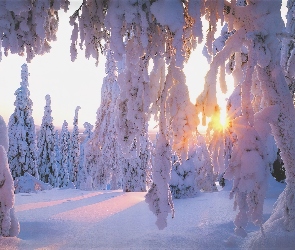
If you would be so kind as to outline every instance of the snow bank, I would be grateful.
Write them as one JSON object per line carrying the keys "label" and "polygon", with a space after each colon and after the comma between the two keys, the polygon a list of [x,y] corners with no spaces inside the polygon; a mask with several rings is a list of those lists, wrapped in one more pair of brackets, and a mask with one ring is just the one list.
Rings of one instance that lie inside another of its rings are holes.
{"label": "snow bank", "polygon": [[15,193],[27,193],[45,190],[49,190],[53,188],[52,187],[50,184],[46,183],[43,182],[37,179],[28,173],[26,172],[23,176],[16,178],[14,182],[15,188]]}

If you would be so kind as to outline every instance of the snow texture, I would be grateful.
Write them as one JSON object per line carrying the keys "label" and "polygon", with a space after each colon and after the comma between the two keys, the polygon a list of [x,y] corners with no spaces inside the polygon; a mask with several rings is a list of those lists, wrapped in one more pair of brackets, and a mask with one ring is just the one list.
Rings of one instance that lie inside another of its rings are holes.
{"label": "snow texture", "polygon": [[[166,229],[159,231],[153,221],[153,216],[144,200],[145,193],[114,191],[84,191],[77,189],[68,189],[62,190],[56,189],[46,190],[35,193],[25,194],[20,193],[15,195],[15,210],[21,226],[19,237],[3,237],[0,241],[0,248],[5,249],[125,249],[193,249],[197,248],[202,250],[209,249],[256,249],[248,244],[261,234],[260,229],[250,223],[247,227],[248,237],[244,239],[234,235],[232,220],[236,213],[232,209],[232,201],[228,199],[229,191],[222,191],[211,193],[200,193],[197,197],[188,199],[179,199],[174,201],[175,208],[177,213],[174,219],[168,218],[168,225]],[[294,236],[293,232],[286,233],[274,228],[272,232],[258,249],[294,249]],[[264,206],[264,220],[268,219],[275,201],[286,185],[277,182],[272,178],[269,183],[269,187]],[[268,233],[266,227],[263,232]]]}
{"label": "snow texture", "polygon": [[15,215],[14,206],[15,199],[13,178],[12,177],[9,169],[8,162],[5,149],[1,144],[0,147],[0,236],[8,237],[13,237],[18,235],[20,230],[19,227],[19,223]]}
{"label": "snow texture", "polygon": [[24,176],[18,177],[14,180],[15,193],[28,193],[40,191],[45,190],[49,190],[53,188],[50,184],[42,182],[31,175],[27,173],[25,173]]}

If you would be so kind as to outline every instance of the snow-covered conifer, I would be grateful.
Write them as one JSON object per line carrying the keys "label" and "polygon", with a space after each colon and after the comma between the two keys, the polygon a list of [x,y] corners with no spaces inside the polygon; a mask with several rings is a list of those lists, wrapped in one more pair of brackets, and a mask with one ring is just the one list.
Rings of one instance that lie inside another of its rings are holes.
{"label": "snow-covered conifer", "polygon": [[0,236],[8,237],[13,237],[19,235],[19,223],[15,215],[14,208],[14,183],[9,169],[8,162],[5,149],[1,144],[0,147]]}
{"label": "snow-covered conifer", "polygon": [[60,131],[56,130],[54,136],[54,148],[55,156],[54,163],[56,171],[55,178],[55,185],[52,187],[59,187],[59,176],[61,165],[61,158],[60,145],[59,132]]}
{"label": "snow-covered conifer", "polygon": [[282,45],[281,64],[283,68],[285,76],[286,81],[293,98],[294,98],[295,92],[295,76],[294,72],[295,62],[295,44],[294,40],[295,26],[294,27],[295,22],[293,16],[293,15],[295,8],[295,4],[294,0],[288,0],[287,5],[288,11],[286,16],[287,20],[286,27],[286,31],[284,34],[282,30],[281,35],[283,39]]}
{"label": "snow-covered conifer", "polygon": [[[147,184],[146,181],[147,180],[146,171],[147,164],[143,154],[141,159],[139,154],[138,156],[136,147],[140,145],[140,144],[135,143],[137,142],[135,140],[129,153],[129,154],[128,158],[123,158],[122,169],[123,187],[123,191],[128,192],[145,192]],[[142,151],[139,148],[138,152]]]}
{"label": "snow-covered conifer", "polygon": [[79,166],[80,148],[80,140],[78,124],[78,112],[80,108],[80,106],[77,106],[75,113],[73,124],[73,129],[70,143],[69,162],[69,175],[70,181],[74,183],[76,186],[77,182],[77,175]]}
{"label": "snow-covered conifer", "polygon": [[[186,160],[181,162],[177,160],[173,163],[172,166],[171,175],[170,188],[172,196],[177,199],[184,198],[188,198],[196,196],[197,192],[198,192],[197,183],[195,179],[196,173],[195,165],[193,161],[191,156]],[[177,156],[175,156],[176,158],[177,159]]]}
{"label": "snow-covered conifer", "polygon": [[83,136],[84,138],[80,145],[80,149],[79,166],[78,172],[77,187],[83,190],[86,189],[92,189],[92,185],[91,188],[87,187],[86,186],[88,176],[90,176],[86,168],[85,163],[85,147],[90,139],[92,135],[93,124],[92,126],[89,122],[85,122],[83,125],[85,129],[83,133]]}
{"label": "snow-covered conifer", "polygon": [[192,160],[195,164],[196,174],[195,178],[198,189],[207,192],[212,192],[217,191],[217,188],[215,183],[215,179],[216,179],[214,174],[212,161],[210,156],[210,152],[206,144],[205,139],[200,133],[197,137],[197,141],[196,145],[195,154],[192,155]]}
{"label": "snow-covered conifer", "polygon": [[37,163],[39,171],[40,180],[53,186],[55,186],[56,182],[56,178],[57,172],[55,161],[55,152],[54,145],[55,147],[54,130],[53,119],[51,115],[52,112],[51,107],[51,100],[49,95],[46,95],[45,99],[46,101],[46,105],[44,108],[44,114],[38,138],[37,147],[38,145],[38,154]]}
{"label": "snow-covered conifer", "polygon": [[69,175],[69,167],[70,139],[70,134],[68,130],[68,122],[64,121],[61,132],[59,140],[60,156],[60,168],[58,174],[58,183],[60,188],[64,188],[69,186],[70,182]]}
{"label": "snow-covered conifer", "polygon": [[92,137],[88,143],[86,153],[86,169],[90,172],[93,179],[94,188],[105,189],[107,184],[110,183],[112,189],[117,189],[121,178],[121,171],[118,158],[121,156],[121,151],[118,144],[117,133],[115,126],[116,109],[116,103],[119,92],[119,88],[117,82],[117,71],[116,62],[114,59],[112,50],[107,50],[106,58],[107,57],[105,68],[106,70],[106,76],[104,79],[101,91],[101,104],[97,111],[97,119],[94,131]]}
{"label": "snow-covered conifer", "polygon": [[1,144],[4,148],[6,152],[8,149],[9,144],[8,141],[8,132],[6,124],[2,116],[0,114],[0,146]]}
{"label": "snow-covered conifer", "polygon": [[9,144],[8,153],[8,160],[12,175],[14,179],[17,177],[23,176],[25,172],[27,172],[32,175],[39,179],[38,172],[36,162],[36,140],[35,127],[34,120],[32,116],[32,107],[33,103],[30,98],[30,92],[28,88],[29,84],[28,79],[29,74],[27,65],[23,63],[22,67],[21,76],[22,80],[20,84],[21,86],[15,91],[16,101],[14,102],[15,108],[14,113],[10,117],[8,127]]}

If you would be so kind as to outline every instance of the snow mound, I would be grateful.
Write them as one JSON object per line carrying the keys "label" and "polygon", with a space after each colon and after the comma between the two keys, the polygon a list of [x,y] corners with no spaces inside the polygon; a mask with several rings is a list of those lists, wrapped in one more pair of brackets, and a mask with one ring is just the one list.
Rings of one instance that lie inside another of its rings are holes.
{"label": "snow mound", "polygon": [[28,193],[40,191],[45,190],[49,190],[53,188],[50,184],[46,183],[43,182],[37,179],[28,173],[26,172],[23,176],[16,178],[14,182],[15,189],[15,193]]}

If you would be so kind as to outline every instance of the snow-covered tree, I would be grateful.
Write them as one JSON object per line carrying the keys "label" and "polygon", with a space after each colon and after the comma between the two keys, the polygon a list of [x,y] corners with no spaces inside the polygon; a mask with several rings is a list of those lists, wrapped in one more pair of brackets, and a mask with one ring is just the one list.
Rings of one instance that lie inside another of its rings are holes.
{"label": "snow-covered tree", "polygon": [[140,137],[140,145],[139,156],[141,167],[141,169],[144,169],[145,173],[145,177],[146,187],[148,187],[151,185],[152,181],[151,176],[152,178],[152,153],[153,149],[151,141],[150,141],[148,132],[147,127],[145,131],[144,130]]}
{"label": "snow-covered tree", "polygon": [[56,182],[57,171],[55,161],[55,144],[53,119],[51,113],[52,113],[51,106],[51,100],[49,95],[46,95],[45,99],[46,101],[46,105],[44,108],[44,114],[38,138],[37,146],[38,148],[38,155],[37,162],[39,173],[40,180],[53,186],[55,186]]}
{"label": "snow-covered tree", "polygon": [[0,146],[1,144],[4,148],[6,152],[8,149],[9,144],[8,141],[8,134],[7,134],[8,132],[6,124],[2,116],[0,114]]}
{"label": "snow-covered tree", "polygon": [[295,23],[293,15],[295,6],[295,4],[294,0],[288,0],[287,3],[287,7],[288,9],[286,17],[287,19],[286,28],[286,32],[281,31],[280,35],[283,39],[282,46],[281,65],[282,65],[285,76],[286,81],[293,98],[294,100],[295,90],[295,77],[294,73],[295,61],[295,49],[294,51],[295,46],[294,39],[295,31],[295,27],[294,25]]}
{"label": "snow-covered tree", "polygon": [[68,130],[68,122],[64,121],[61,132],[59,140],[60,158],[60,166],[58,174],[58,184],[60,188],[64,188],[69,186],[70,182],[69,175],[69,163],[70,143],[70,133]]}
{"label": "snow-covered tree", "polygon": [[189,198],[194,197],[198,194],[198,189],[196,179],[196,167],[191,155],[187,160],[181,162],[177,160],[173,163],[171,173],[170,189],[173,197],[174,198],[178,199],[183,198]]}
{"label": "snow-covered tree", "polygon": [[61,166],[61,158],[60,145],[59,132],[60,131],[56,130],[54,136],[54,148],[55,156],[54,163],[56,171],[55,180],[56,180],[55,183],[54,187],[59,187],[59,177]]}
{"label": "snow-covered tree", "polygon": [[0,236],[9,237],[13,237],[19,235],[19,223],[15,215],[14,208],[14,202],[15,198],[14,193],[14,183],[9,169],[8,162],[5,149],[1,144],[0,146]]}
{"label": "snow-covered tree", "polygon": [[76,186],[77,182],[77,175],[79,166],[80,148],[80,140],[78,124],[78,112],[80,108],[80,106],[77,106],[75,113],[73,124],[73,129],[70,143],[69,162],[69,175],[70,181],[74,183]]}
{"label": "snow-covered tree", "polygon": [[[146,182],[147,178],[146,173],[147,173],[146,169],[147,165],[144,163],[146,162],[144,158],[140,158],[140,157],[137,153],[137,146],[141,146],[135,141],[134,142],[128,156],[129,157],[125,159],[123,155],[121,166],[122,166],[122,177],[123,181],[122,185],[123,187],[123,191],[128,192],[145,192],[146,190],[147,183]],[[139,148],[138,152],[142,151]]]}
{"label": "snow-covered tree", "polygon": [[198,189],[207,192],[212,192],[217,191],[217,186],[216,188],[215,180],[214,169],[211,157],[210,156],[210,152],[206,144],[205,139],[200,133],[197,137],[197,141],[195,150],[195,154],[192,155],[192,161],[194,162],[196,170],[196,176],[195,178]]}
{"label": "snow-covered tree", "polygon": [[7,56],[9,52],[23,56],[23,54],[27,56],[26,60],[29,62],[38,54],[43,54],[49,52],[51,47],[50,42],[56,40],[56,33],[58,29],[58,11],[61,9],[68,11],[69,0],[60,0],[28,1],[23,0],[21,1],[1,0],[0,3],[0,62],[2,58],[2,47],[6,56]]}
{"label": "snow-covered tree", "polygon": [[94,132],[87,146],[88,150],[86,153],[86,167],[92,174],[94,188],[105,189],[107,184],[111,183],[111,189],[118,189],[121,177],[121,171],[119,162],[119,158],[121,154],[121,150],[119,148],[116,129],[115,130],[116,105],[119,89],[117,82],[117,70],[116,63],[113,56],[113,51],[107,50],[106,58],[107,57],[105,68],[106,72],[106,76],[104,79],[101,91],[101,103],[99,108],[97,111],[97,119]]}
{"label": "snow-covered tree", "polygon": [[87,180],[90,177],[92,181],[92,179],[89,173],[86,168],[85,163],[85,147],[89,141],[91,137],[93,132],[92,131],[93,127],[94,126],[87,122],[86,121],[83,125],[85,129],[83,133],[84,137],[84,139],[80,145],[80,153],[79,162],[78,179],[77,188],[79,188],[83,190],[88,190],[88,189],[92,190],[92,184],[91,182],[91,187],[87,186]]}
{"label": "snow-covered tree", "polygon": [[27,172],[32,175],[39,179],[38,172],[36,162],[36,140],[35,127],[34,120],[32,116],[32,107],[33,103],[30,98],[30,92],[28,88],[29,84],[28,79],[29,74],[27,64],[22,64],[21,76],[22,80],[20,84],[21,86],[15,91],[16,101],[14,102],[15,108],[14,113],[10,117],[8,127],[9,142],[8,155],[8,160],[12,175],[14,179],[17,177],[23,176],[25,172]]}

